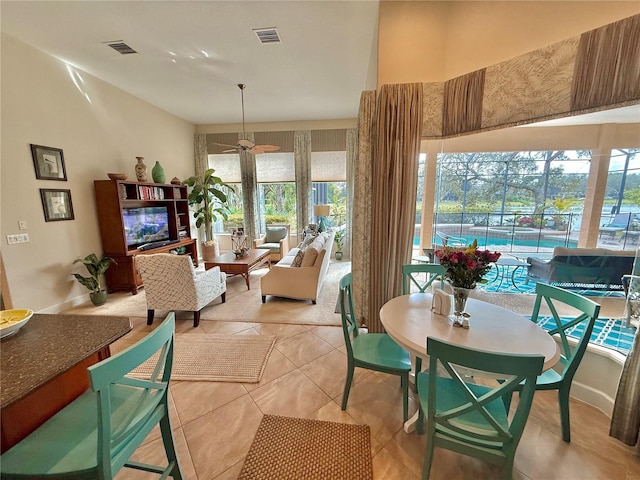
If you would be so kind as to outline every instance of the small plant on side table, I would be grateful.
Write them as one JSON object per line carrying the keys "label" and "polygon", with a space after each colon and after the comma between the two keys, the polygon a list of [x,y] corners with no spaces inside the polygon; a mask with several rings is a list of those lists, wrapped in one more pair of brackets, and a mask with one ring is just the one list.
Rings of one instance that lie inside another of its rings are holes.
{"label": "small plant on side table", "polygon": [[72,275],[84,286],[90,290],[90,298],[93,304],[97,306],[104,304],[107,298],[107,292],[102,286],[101,280],[104,274],[112,263],[117,263],[112,258],[105,256],[99,259],[93,252],[84,258],[75,259],[74,263],[82,263],[87,269],[90,275],[88,278],[76,273]]}
{"label": "small plant on side table", "polygon": [[342,247],[343,249],[345,238],[344,239],[345,231],[341,229],[339,229],[335,231],[334,236],[334,242],[336,243],[337,249],[335,253],[335,257],[337,260],[341,260],[343,256]]}

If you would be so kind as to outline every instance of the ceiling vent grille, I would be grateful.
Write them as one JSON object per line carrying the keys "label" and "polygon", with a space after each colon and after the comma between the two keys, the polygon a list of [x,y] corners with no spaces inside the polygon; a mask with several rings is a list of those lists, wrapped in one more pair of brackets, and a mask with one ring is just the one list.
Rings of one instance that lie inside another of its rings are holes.
{"label": "ceiling vent grille", "polygon": [[138,53],[132,48],[121,40],[117,40],[119,41],[105,42],[108,46],[112,48],[121,54],[129,54]]}
{"label": "ceiling vent grille", "polygon": [[267,44],[282,43],[277,30],[274,26],[270,28],[256,29],[253,30],[262,44]]}

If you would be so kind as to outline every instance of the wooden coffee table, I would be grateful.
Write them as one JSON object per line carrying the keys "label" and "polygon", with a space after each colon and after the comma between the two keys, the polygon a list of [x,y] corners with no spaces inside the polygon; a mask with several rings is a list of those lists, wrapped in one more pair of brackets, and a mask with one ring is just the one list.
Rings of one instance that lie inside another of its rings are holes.
{"label": "wooden coffee table", "polygon": [[229,275],[241,275],[244,277],[248,290],[250,290],[250,280],[249,273],[254,270],[265,264],[271,267],[270,254],[269,250],[265,249],[250,249],[246,256],[238,257],[231,251],[224,253],[217,257],[214,257],[212,261],[205,261],[205,270],[207,270],[219,265],[221,271]]}

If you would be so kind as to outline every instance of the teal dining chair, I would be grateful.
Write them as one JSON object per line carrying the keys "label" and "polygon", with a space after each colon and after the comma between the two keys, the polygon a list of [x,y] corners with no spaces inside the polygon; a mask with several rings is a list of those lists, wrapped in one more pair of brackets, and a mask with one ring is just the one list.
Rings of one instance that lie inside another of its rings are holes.
{"label": "teal dining chair", "polygon": [[[536,390],[558,390],[558,396],[563,440],[570,443],[570,427],[569,396],[573,378],[586,350],[595,322],[599,315],[600,305],[581,295],[561,288],[541,283],[536,283],[536,297],[531,320],[537,323],[540,315],[540,310],[543,300],[548,307],[556,327],[548,331],[550,335],[558,335],[560,341],[561,357],[556,368],[547,370],[538,377],[536,384]],[[559,305],[571,306],[580,312],[570,316],[557,314]],[[573,347],[567,337],[570,330],[571,336],[576,338]]]}
{"label": "teal dining chair", "polygon": [[[55,478],[103,480],[111,480],[123,466],[160,474],[162,478],[182,479],[173,440],[168,409],[168,392],[172,367],[175,315],[172,311],[159,326],[136,344],[88,368],[91,386],[87,391],[6,452],[0,458],[0,476],[3,480]],[[145,464],[129,460],[133,453],[158,423],[168,462],[166,467]],[[131,371],[149,359],[154,372],[146,379],[127,376]]]}
{"label": "teal dining chair", "polygon": [[[418,288],[419,293],[423,293],[433,284],[438,280],[440,281],[439,288],[444,289],[444,279],[446,271],[444,265],[429,263],[423,263],[419,264],[406,264],[402,266],[402,295],[410,294],[412,285]],[[422,370],[422,359],[419,357],[415,357],[415,368],[414,372],[416,376]],[[416,381],[416,391],[418,387]]]}
{"label": "teal dining chair", "polygon": [[[420,408],[417,427],[418,433],[422,433],[425,411],[426,415],[426,450],[422,474],[423,480],[429,479],[435,446],[480,459],[501,467],[502,478],[511,479],[515,454],[531,409],[535,388],[536,377],[541,373],[544,362],[544,355],[502,354],[472,349],[427,337],[427,353],[429,357],[429,370],[418,374]],[[521,395],[516,411],[510,416],[503,396],[510,396],[522,383]],[[467,383],[462,379],[470,372],[464,367],[473,369],[475,383]],[[480,383],[481,372],[485,372],[493,380]],[[437,376],[439,364],[449,376]]]}
{"label": "teal dining chair", "polygon": [[339,298],[343,331],[347,353],[347,372],[341,408],[346,410],[349,395],[355,368],[357,367],[400,376],[403,399],[403,421],[406,422],[408,418],[408,393],[409,373],[411,369],[410,354],[401,347],[390,337],[386,334],[366,333],[360,333],[354,307],[352,289],[352,274],[349,273],[342,277],[339,284],[340,290]]}

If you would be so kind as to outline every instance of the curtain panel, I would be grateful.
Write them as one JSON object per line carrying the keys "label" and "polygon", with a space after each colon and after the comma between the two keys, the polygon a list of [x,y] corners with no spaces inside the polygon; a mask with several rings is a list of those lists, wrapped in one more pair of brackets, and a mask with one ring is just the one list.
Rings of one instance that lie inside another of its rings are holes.
{"label": "curtain panel", "polygon": [[206,134],[194,134],[194,156],[195,176],[202,176],[208,168],[208,159],[207,138]]}
{"label": "curtain panel", "polygon": [[[256,224],[258,218],[257,211],[257,193],[256,168],[255,155],[241,149],[240,154],[240,161],[242,180],[243,208],[244,214],[244,229],[250,243],[255,239],[258,228]],[[246,139],[252,142],[254,141],[253,133],[246,133]],[[238,140],[240,140],[242,134],[238,134]]]}
{"label": "curtain panel", "polygon": [[296,192],[296,212],[299,233],[308,225],[310,216],[311,202],[311,196],[310,194],[312,186],[311,177],[311,130],[305,130],[303,131],[295,131],[294,136],[294,152],[295,170]]}
{"label": "curtain panel", "polygon": [[346,183],[347,205],[346,236],[345,234],[344,250],[348,259],[352,258],[351,253],[351,243],[353,223],[349,213],[353,211],[354,197],[355,171],[355,166],[357,161],[358,145],[357,129],[348,129],[346,132]]}
{"label": "curtain panel", "polygon": [[371,233],[369,290],[370,294],[367,326],[370,332],[383,332],[384,328],[379,319],[379,310],[385,302],[401,293],[402,287],[401,270],[403,264],[410,263],[415,225],[418,161],[420,149],[423,92],[421,83],[382,85],[376,107],[376,135],[373,153],[373,165]]}
{"label": "curtain panel", "polygon": [[357,130],[357,160],[354,165],[353,180],[351,185],[353,193],[353,207],[351,211],[352,227],[351,257],[352,261],[353,296],[354,306],[359,324],[366,324],[366,318],[368,314],[369,294],[369,278],[370,238],[372,175],[372,144],[375,137],[375,111],[376,91],[365,91],[361,94]]}

